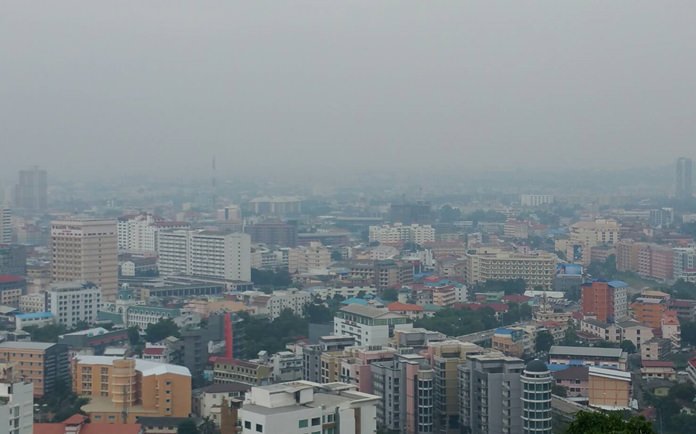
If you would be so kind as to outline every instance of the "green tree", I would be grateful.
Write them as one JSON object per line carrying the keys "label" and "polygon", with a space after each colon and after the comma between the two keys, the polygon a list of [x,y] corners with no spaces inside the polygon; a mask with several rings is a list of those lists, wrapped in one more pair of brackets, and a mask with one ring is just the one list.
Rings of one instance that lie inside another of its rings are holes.
{"label": "green tree", "polygon": [[333,320],[333,314],[330,309],[326,306],[322,304],[314,303],[310,303],[305,305],[303,310],[304,316],[310,323],[321,324],[328,323]]}
{"label": "green tree", "polygon": [[139,343],[141,338],[139,330],[137,326],[132,326],[127,329],[127,333],[129,342],[131,346],[135,346]]}
{"label": "green tree", "polygon": [[192,419],[187,419],[178,424],[177,430],[177,434],[200,434],[200,433],[196,424]]}
{"label": "green tree", "polygon": [[563,344],[564,345],[570,346],[574,346],[578,345],[579,338],[578,338],[575,326],[571,323],[566,330],[564,335]]}
{"label": "green tree", "polygon": [[148,325],[145,331],[147,341],[151,343],[158,342],[170,336],[180,337],[179,328],[171,318],[162,318],[156,323]]}
{"label": "green tree", "polygon": [[389,288],[382,291],[381,298],[385,301],[397,301],[399,293],[397,289]]}
{"label": "green tree", "polygon": [[437,312],[433,317],[418,319],[413,325],[431,330],[438,331],[448,336],[459,336],[489,329],[496,327],[498,323],[495,317],[495,312],[489,308],[485,308],[474,311],[467,309],[454,309],[448,308]]}
{"label": "green tree", "polygon": [[535,348],[537,352],[548,352],[554,343],[554,339],[551,333],[547,330],[543,330],[538,332],[536,336]]}
{"label": "green tree", "polygon": [[25,327],[24,330],[30,334],[32,341],[43,342],[48,342],[57,343],[60,335],[64,334],[68,331],[65,326],[61,324],[49,324],[41,327],[35,326]]}
{"label": "green tree", "polygon": [[623,340],[620,345],[621,349],[629,354],[633,354],[636,353],[637,349],[633,342],[629,340]]}
{"label": "green tree", "polygon": [[581,411],[577,413],[573,421],[565,432],[567,434],[656,434],[651,425],[645,418],[635,416],[628,419],[622,418],[621,414],[617,412],[606,413]]}
{"label": "green tree", "polygon": [[681,327],[681,331],[682,345],[696,345],[696,322],[686,321],[680,321]]}

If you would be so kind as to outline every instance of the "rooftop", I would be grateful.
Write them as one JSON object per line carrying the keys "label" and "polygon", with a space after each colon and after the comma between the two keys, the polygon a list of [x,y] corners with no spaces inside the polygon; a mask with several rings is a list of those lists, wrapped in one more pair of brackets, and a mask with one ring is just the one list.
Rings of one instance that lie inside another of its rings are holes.
{"label": "rooftop", "polygon": [[52,318],[53,314],[50,312],[36,312],[32,313],[24,313],[15,315],[15,317],[22,320],[41,319],[45,319]]}
{"label": "rooftop", "polygon": [[642,359],[641,364],[643,368],[674,368],[674,363],[670,361],[650,360],[643,360]]}
{"label": "rooftop", "polygon": [[549,351],[549,356],[557,355],[580,356],[615,358],[620,358],[623,354],[623,350],[619,348],[610,348],[588,347],[560,346],[553,345]]}
{"label": "rooftop", "polygon": [[[189,369],[185,367],[176,365],[149,361],[139,359],[135,359],[135,369],[141,372],[143,376],[156,375],[161,375],[169,373],[190,377],[191,375]],[[107,365],[112,365],[114,360],[122,360],[122,358],[117,357],[76,355],[76,358],[80,364]]]}
{"label": "rooftop", "polygon": [[589,368],[586,366],[571,366],[566,369],[561,370],[553,372],[554,379],[559,380],[574,380],[587,381],[589,372]]}
{"label": "rooftop", "polygon": [[4,342],[0,343],[0,349],[14,349],[37,350],[45,350],[52,347],[57,344],[53,343],[37,342],[13,341],[15,342]]}
{"label": "rooftop", "polygon": [[349,313],[375,319],[378,318],[400,318],[402,315],[395,314],[383,309],[368,306],[364,306],[355,304],[351,304],[340,309],[341,312]]}

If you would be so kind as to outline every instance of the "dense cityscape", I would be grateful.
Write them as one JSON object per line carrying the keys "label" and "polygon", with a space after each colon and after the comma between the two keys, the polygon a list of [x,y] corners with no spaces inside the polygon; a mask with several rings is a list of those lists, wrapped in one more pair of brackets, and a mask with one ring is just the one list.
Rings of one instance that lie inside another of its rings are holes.
{"label": "dense cityscape", "polygon": [[0,224],[0,356],[3,378],[0,390],[0,426],[10,426],[9,433],[99,432],[142,433],[543,433],[588,432],[581,423],[644,423],[663,433],[687,432],[696,421],[696,243],[696,199],[693,194],[692,159],[681,157],[673,167],[669,194],[568,195],[562,187],[529,187],[522,185],[461,193],[391,192],[365,192],[326,185],[322,193],[309,193],[302,187],[236,186],[217,174],[213,160],[209,179],[184,192],[154,186],[146,190],[130,185],[94,185],[79,202],[61,193],[77,186],[53,183],[45,168],[20,169],[13,185],[4,187]]}

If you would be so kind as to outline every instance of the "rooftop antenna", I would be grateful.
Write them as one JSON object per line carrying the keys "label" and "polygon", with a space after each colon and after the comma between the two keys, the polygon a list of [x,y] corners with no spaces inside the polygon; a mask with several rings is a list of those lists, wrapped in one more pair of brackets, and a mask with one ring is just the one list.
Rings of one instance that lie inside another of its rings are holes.
{"label": "rooftop antenna", "polygon": [[213,211],[217,210],[216,209],[216,186],[217,182],[216,179],[216,160],[214,155],[213,154],[212,161],[212,176],[211,180],[212,190],[212,203]]}

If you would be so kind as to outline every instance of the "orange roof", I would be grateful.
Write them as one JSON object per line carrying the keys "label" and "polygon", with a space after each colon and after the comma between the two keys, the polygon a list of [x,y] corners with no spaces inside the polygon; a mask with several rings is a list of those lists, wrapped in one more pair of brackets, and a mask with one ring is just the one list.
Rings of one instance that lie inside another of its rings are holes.
{"label": "orange roof", "polygon": [[663,324],[670,325],[680,325],[677,315],[678,314],[674,311],[666,311],[663,316],[662,320]]}
{"label": "orange roof", "polygon": [[423,307],[418,305],[396,302],[395,302],[388,305],[387,307],[389,311],[404,311],[419,312],[423,311]]}

